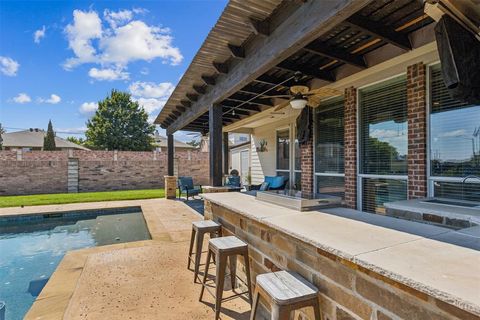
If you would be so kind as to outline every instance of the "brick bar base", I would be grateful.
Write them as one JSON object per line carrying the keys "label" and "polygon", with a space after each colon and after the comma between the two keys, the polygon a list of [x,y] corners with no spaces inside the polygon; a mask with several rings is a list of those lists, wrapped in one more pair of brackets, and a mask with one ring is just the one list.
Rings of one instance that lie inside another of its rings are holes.
{"label": "brick bar base", "polygon": [[170,199],[175,199],[176,197],[177,182],[177,178],[174,176],[164,176],[165,180],[165,198]]}
{"label": "brick bar base", "polygon": [[427,152],[426,148],[427,144],[427,133],[426,88],[426,67],[422,62],[414,65],[408,66],[407,71],[407,94],[408,116],[408,199],[427,197]]}
{"label": "brick bar base", "polygon": [[357,90],[353,87],[345,88],[345,98],[344,103],[345,107],[344,112],[345,121],[344,132],[344,150],[345,184],[345,203],[349,208],[356,209],[357,203],[357,121],[356,117],[357,109]]}

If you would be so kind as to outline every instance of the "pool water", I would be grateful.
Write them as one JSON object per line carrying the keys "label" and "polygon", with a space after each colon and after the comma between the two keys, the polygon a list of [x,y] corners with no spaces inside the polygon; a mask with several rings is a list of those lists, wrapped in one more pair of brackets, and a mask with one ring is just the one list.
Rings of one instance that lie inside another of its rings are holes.
{"label": "pool water", "polygon": [[151,239],[141,210],[137,207],[97,211],[73,212],[51,215],[38,215],[27,217],[0,219],[0,300],[5,302],[6,315],[5,320],[19,320],[23,318],[67,251],[90,247],[119,243]]}

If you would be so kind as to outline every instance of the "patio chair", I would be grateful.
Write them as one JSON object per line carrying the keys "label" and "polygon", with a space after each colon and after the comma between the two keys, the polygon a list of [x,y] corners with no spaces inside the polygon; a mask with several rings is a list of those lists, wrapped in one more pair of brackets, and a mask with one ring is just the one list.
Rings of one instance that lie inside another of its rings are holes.
{"label": "patio chair", "polygon": [[226,181],[225,186],[232,187],[241,187],[241,177],[239,176],[231,175],[227,177]]}
{"label": "patio chair", "polygon": [[198,194],[202,193],[202,186],[200,185],[194,185],[192,177],[179,177],[178,179],[178,183],[179,197],[183,196],[182,195],[182,194],[186,194],[187,201],[190,196],[193,197]]}

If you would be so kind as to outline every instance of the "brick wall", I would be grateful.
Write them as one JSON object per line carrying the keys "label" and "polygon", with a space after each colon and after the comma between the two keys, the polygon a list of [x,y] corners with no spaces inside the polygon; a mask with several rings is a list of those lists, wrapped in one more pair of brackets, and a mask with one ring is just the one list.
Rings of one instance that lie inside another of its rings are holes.
{"label": "brick wall", "polygon": [[[167,173],[167,154],[155,152],[103,151],[79,151],[70,152],[66,151],[38,151],[24,152],[19,155],[12,151],[0,151],[0,195],[13,195],[67,192],[68,164],[68,159],[78,159],[78,188],[79,192],[159,188],[164,188],[164,177]],[[175,152],[175,164],[178,174],[192,176],[195,182],[204,185],[208,184],[208,153],[193,151]]]}
{"label": "brick wall", "polygon": [[344,151],[345,173],[345,203],[348,208],[356,209],[357,203],[357,114],[357,90],[353,87],[345,88],[345,96],[344,103],[345,107],[344,114],[345,120],[344,135]]}
{"label": "brick wall", "polygon": [[309,118],[311,130],[309,139],[307,143],[300,145],[300,152],[301,158],[300,160],[302,173],[301,180],[301,188],[303,196],[311,196],[314,191],[314,183],[313,179],[314,171],[313,173],[314,168],[313,143],[313,113],[311,108],[307,108],[310,114],[308,118]]}
{"label": "brick wall", "polygon": [[407,67],[407,94],[408,116],[408,198],[413,199],[427,196],[427,152],[426,148],[427,132],[426,87],[426,66],[422,63],[418,63]]}
{"label": "brick wall", "polygon": [[[235,235],[249,244],[249,255],[252,281],[255,281],[256,275],[262,273],[280,270],[289,270],[297,272],[309,281],[317,286],[319,293],[318,297],[323,320],[397,320],[401,319],[410,320],[439,320],[480,319],[475,315],[439,300],[425,293],[416,290],[340,257],[272,228],[265,224],[248,218],[206,200],[205,205],[205,217],[212,219],[222,224],[224,236]],[[314,320],[311,309],[306,309],[294,316],[294,320]],[[243,259],[238,259],[241,264]],[[242,272],[238,273],[243,276]]]}

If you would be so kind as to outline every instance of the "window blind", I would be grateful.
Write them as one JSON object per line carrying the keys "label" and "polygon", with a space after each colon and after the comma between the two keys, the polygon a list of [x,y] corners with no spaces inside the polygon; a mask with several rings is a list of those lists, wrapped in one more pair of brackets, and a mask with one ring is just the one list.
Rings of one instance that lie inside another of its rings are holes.
{"label": "window blind", "polygon": [[321,104],[321,106],[316,109],[315,113],[316,129],[315,134],[316,148],[315,152],[316,159],[315,170],[319,173],[344,173],[344,98],[337,98]]}
{"label": "window blind", "polygon": [[360,90],[359,97],[360,119],[359,119],[361,159],[360,166],[361,173],[365,174],[386,175],[407,175],[407,169],[408,136],[407,127],[407,103],[406,80],[405,76],[401,76],[364,89]]}
{"label": "window blind", "polygon": [[480,106],[466,103],[452,99],[443,81],[440,65],[435,65],[430,68],[430,103],[431,107],[430,120],[430,148],[431,176],[462,177],[468,175],[480,175]]}

